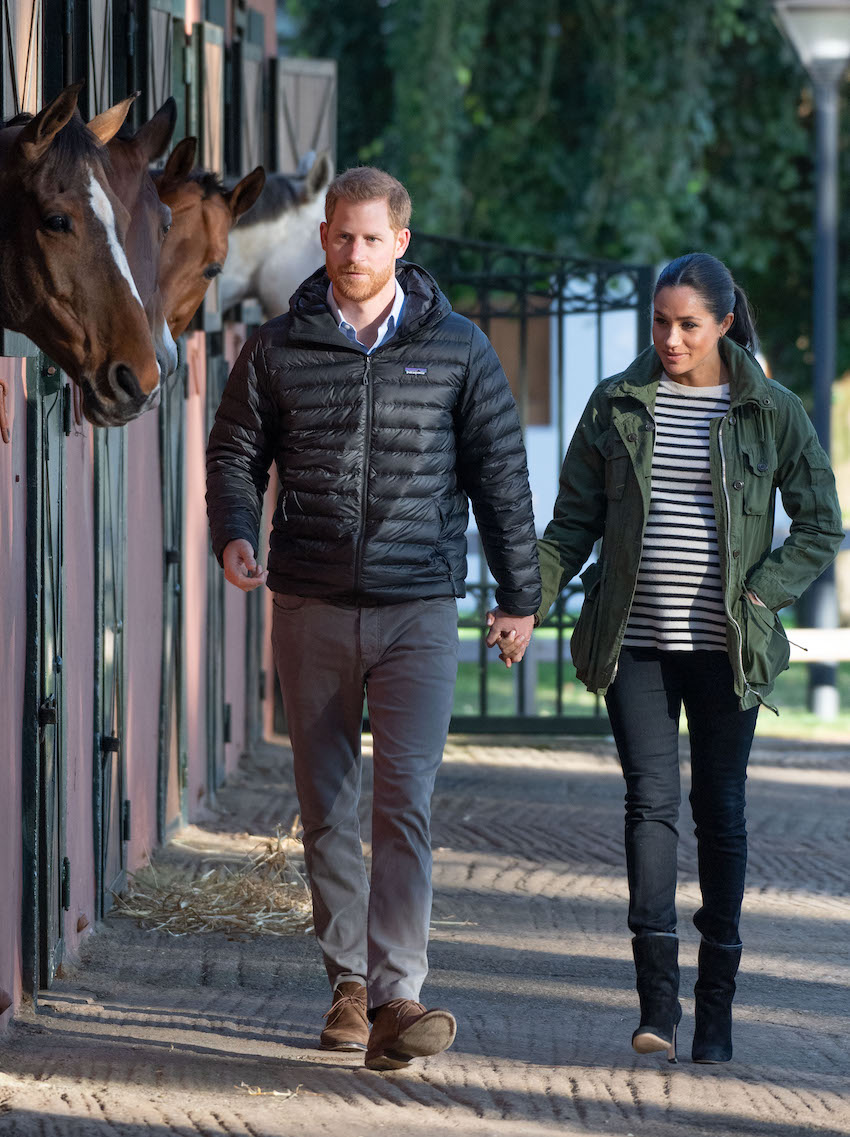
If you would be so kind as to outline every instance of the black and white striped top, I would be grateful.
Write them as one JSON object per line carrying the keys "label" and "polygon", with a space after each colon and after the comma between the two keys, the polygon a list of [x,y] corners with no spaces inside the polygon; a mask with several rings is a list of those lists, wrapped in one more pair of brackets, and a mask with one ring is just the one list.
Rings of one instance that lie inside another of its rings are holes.
{"label": "black and white striped top", "polygon": [[729,406],[729,384],[706,387],[685,386],[664,376],[659,384],[655,408],[656,431],[651,476],[651,500],[635,593],[624,640],[624,645],[682,651],[726,649],[726,623],[709,460],[709,434],[711,420],[724,414]]}

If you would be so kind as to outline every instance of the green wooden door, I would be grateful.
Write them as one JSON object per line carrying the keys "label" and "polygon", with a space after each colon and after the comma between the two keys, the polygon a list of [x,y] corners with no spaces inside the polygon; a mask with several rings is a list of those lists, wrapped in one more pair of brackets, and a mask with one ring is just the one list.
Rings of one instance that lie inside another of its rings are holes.
{"label": "green wooden door", "polygon": [[27,602],[28,643],[23,734],[23,847],[25,880],[22,929],[25,983],[30,992],[50,985],[64,954],[63,915],[69,904],[69,866],[66,850],[66,741],[63,690],[63,621],[64,593],[62,575],[64,539],[64,438],[70,427],[70,389],[59,369],[40,352],[27,363],[27,445],[28,459],[27,534],[29,587]]}
{"label": "green wooden door", "polygon": [[130,806],[126,791],[124,722],[125,718],[124,661],[124,604],[126,569],[126,522],[127,518],[126,467],[127,437],[123,427],[98,428],[95,434],[95,603],[96,617],[95,640],[95,849],[98,916],[106,914],[112,905],[113,893],[122,890],[126,879],[125,843],[129,836]]}
{"label": "green wooden door", "polygon": [[[184,664],[183,603],[182,577],[184,541],[183,509],[184,505],[184,414],[187,370],[184,361],[164,388],[159,414],[160,432],[160,460],[163,527],[163,651],[160,723],[158,790],[158,828],[160,841],[165,842],[186,820],[187,734],[186,690]],[[185,359],[185,351],[181,350],[181,359]]]}
{"label": "green wooden door", "polygon": [[39,572],[39,692],[38,715],[39,810],[38,833],[39,930],[38,945],[40,986],[49,987],[64,953],[63,914],[69,905],[70,866],[66,854],[65,830],[66,812],[66,741],[63,698],[63,618],[64,596],[62,573],[64,538],[64,442],[70,406],[70,388],[58,368],[43,356],[37,357],[39,385],[35,410],[40,426],[39,466],[40,528]]}

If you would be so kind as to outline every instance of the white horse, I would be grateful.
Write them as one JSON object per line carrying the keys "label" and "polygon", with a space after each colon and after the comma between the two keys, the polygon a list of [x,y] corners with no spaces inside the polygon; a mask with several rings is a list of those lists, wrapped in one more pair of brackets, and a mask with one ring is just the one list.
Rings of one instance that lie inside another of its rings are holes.
{"label": "white horse", "polygon": [[325,261],[318,228],[324,219],[324,201],[326,189],[333,176],[333,164],[327,152],[317,156],[312,152],[301,159],[296,175],[271,174],[267,178],[263,191],[254,206],[245,213],[231,232],[228,252],[220,282],[220,297],[223,311],[248,297],[259,301],[267,318],[272,318],[288,310],[289,300],[295,289]]}

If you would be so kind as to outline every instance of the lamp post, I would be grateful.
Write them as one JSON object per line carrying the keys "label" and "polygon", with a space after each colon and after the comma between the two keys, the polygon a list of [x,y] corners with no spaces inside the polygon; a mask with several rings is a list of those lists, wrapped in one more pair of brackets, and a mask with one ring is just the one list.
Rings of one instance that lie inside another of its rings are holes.
{"label": "lamp post", "polygon": [[[816,127],[816,197],[813,296],[813,420],[821,444],[829,455],[831,391],[836,372],[838,189],[838,157],[839,85],[850,59],[850,0],[773,0],[777,22],[796,51],[813,84]],[[839,710],[835,664],[813,663],[809,670],[810,708],[823,718],[834,718]],[[835,627],[838,621],[834,571],[831,567],[811,586],[808,596],[810,622],[816,627]]]}

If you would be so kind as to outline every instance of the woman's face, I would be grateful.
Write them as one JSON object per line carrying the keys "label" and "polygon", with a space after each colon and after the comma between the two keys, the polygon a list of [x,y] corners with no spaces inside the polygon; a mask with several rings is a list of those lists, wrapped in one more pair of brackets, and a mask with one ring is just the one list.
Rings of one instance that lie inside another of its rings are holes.
{"label": "woman's face", "polygon": [[712,385],[721,382],[718,342],[731,326],[734,318],[730,312],[719,323],[708,309],[702,297],[691,287],[682,285],[661,288],[654,298],[653,343],[668,376],[675,381],[691,385]]}

